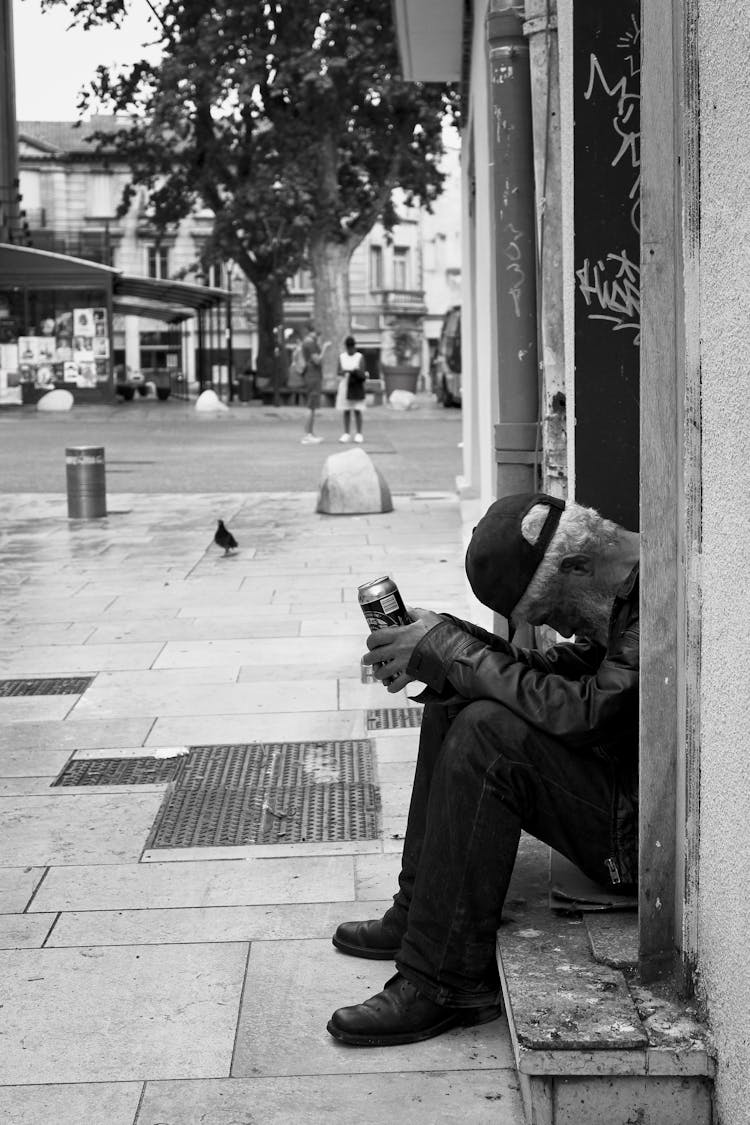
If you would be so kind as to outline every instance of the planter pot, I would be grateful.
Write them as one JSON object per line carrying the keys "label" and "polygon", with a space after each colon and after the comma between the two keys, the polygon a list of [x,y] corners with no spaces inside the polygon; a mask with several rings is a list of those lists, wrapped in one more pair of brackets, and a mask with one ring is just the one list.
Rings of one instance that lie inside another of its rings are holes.
{"label": "planter pot", "polygon": [[388,398],[393,390],[405,390],[416,394],[420,371],[419,367],[395,366],[382,365],[381,373],[385,386],[385,397]]}

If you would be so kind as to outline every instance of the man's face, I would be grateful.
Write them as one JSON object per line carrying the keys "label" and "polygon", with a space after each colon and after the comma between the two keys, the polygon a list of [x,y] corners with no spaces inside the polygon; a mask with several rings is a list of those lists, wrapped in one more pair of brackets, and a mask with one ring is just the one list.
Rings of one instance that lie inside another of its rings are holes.
{"label": "man's face", "polygon": [[524,611],[523,620],[534,626],[545,624],[567,639],[574,635],[606,642],[614,596],[614,592],[609,585],[599,581],[594,573],[559,573],[556,582],[552,584],[542,597],[529,604]]}

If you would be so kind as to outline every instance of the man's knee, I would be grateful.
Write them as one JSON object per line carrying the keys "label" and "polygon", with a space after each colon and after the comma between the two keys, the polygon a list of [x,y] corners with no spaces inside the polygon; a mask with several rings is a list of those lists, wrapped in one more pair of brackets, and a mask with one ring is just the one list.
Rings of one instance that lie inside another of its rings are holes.
{"label": "man's knee", "polygon": [[534,732],[529,724],[515,715],[504,705],[488,700],[471,701],[453,718],[443,740],[440,766],[447,776],[447,781],[459,784],[460,778],[469,775],[482,775],[491,769],[496,776],[503,775],[503,765],[510,767],[524,759],[524,750]]}
{"label": "man's knee", "polygon": [[450,734],[466,743],[480,740],[495,746],[498,751],[506,750],[523,746],[534,733],[534,728],[525,720],[514,713],[506,705],[490,700],[477,700],[469,703],[459,712],[451,726]]}

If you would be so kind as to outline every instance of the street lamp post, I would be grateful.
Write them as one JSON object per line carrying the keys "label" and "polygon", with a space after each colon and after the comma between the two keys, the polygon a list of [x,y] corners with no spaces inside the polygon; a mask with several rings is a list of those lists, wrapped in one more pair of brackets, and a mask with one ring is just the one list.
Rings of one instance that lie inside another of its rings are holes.
{"label": "street lamp post", "polygon": [[234,384],[233,337],[233,327],[232,323],[233,307],[232,285],[233,269],[232,263],[230,263],[227,270],[227,288],[229,295],[226,302],[226,318],[225,339],[227,355],[228,400],[231,405],[234,398]]}
{"label": "street lamp post", "polygon": [[[273,401],[275,406],[280,405],[280,390],[282,355],[282,350],[284,342],[283,308],[281,325],[274,324],[273,329]],[[273,240],[274,244],[274,266],[277,260],[276,255],[278,247],[285,224],[284,218],[282,217]],[[279,211],[278,202],[283,186],[281,180],[277,177],[272,184],[272,188],[277,204],[277,211]]]}

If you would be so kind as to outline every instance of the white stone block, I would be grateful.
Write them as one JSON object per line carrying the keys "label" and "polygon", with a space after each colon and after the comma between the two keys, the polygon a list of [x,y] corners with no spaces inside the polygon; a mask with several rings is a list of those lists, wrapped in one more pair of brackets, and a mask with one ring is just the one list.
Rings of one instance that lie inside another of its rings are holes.
{"label": "white stone block", "polygon": [[393,508],[389,487],[367,453],[361,449],[352,449],[329,456],[324,463],[319,488],[316,511],[326,514],[355,514],[391,512]]}
{"label": "white stone block", "polygon": [[54,389],[47,392],[38,400],[36,408],[39,411],[62,412],[71,410],[74,404],[74,396],[70,391],[63,389]]}
{"label": "white stone block", "polygon": [[207,389],[201,393],[196,401],[195,406],[196,412],[211,413],[218,413],[227,412],[228,408],[226,404],[222,403],[215,391],[211,389]]}
{"label": "white stone block", "polygon": [[409,391],[401,389],[394,389],[390,395],[388,401],[391,408],[402,411],[413,409],[417,406],[415,394]]}

